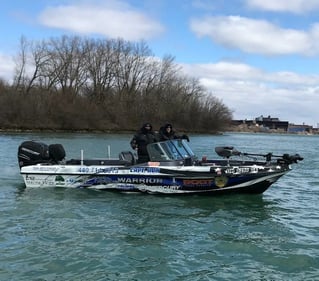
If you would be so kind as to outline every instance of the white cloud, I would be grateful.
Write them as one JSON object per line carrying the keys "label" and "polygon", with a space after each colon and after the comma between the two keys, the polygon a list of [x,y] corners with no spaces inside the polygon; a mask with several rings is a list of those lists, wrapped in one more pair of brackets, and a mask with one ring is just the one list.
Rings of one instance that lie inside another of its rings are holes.
{"label": "white cloud", "polygon": [[127,5],[119,1],[117,2],[100,5],[88,4],[66,5],[54,7],[50,7],[43,11],[39,17],[40,22],[46,26],[62,29],[84,34],[98,34],[113,38],[122,38],[126,40],[138,41],[139,40],[152,38],[157,36],[164,31],[163,26],[158,22],[154,20],[145,13],[138,11]]}
{"label": "white cloud", "polygon": [[0,79],[2,79],[7,82],[11,83],[13,78],[15,64],[12,56],[10,56],[3,54],[0,53]]}
{"label": "white cloud", "polygon": [[309,31],[282,28],[264,20],[259,20],[236,16],[222,16],[218,17],[207,17],[200,19],[193,19],[191,22],[191,30],[200,37],[207,36],[211,38],[215,42],[229,48],[237,48],[248,53],[255,53],[267,55],[280,55],[299,54],[307,56],[317,54],[319,53],[319,44],[317,43],[319,39],[319,24],[314,24]]}
{"label": "white cloud", "polygon": [[297,13],[295,14],[310,12],[314,10],[319,10],[319,1],[317,0],[288,0],[290,1],[284,0],[246,0],[246,4],[250,7],[262,10],[277,12],[284,12]]}
{"label": "white cloud", "polygon": [[205,64],[183,65],[183,68],[186,73],[192,76],[196,74],[203,86],[215,96],[222,100],[224,104],[234,111],[234,118],[239,119],[251,119],[262,115],[266,116],[270,115],[290,122],[299,124],[304,122],[307,124],[315,126],[319,120],[319,115],[317,112],[317,105],[319,102],[319,89],[318,87],[319,75],[301,75],[291,72],[268,72],[240,63],[220,62],[215,64]]}

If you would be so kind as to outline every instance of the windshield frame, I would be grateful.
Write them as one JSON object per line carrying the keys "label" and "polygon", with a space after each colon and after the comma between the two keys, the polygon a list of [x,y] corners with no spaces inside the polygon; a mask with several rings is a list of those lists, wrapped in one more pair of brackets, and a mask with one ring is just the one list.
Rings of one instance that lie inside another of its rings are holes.
{"label": "windshield frame", "polygon": [[181,139],[176,139],[172,140],[169,140],[160,142],[152,143],[147,146],[147,150],[149,155],[150,161],[170,161],[183,160],[188,158],[192,158],[196,157],[192,150],[188,145],[185,140]]}

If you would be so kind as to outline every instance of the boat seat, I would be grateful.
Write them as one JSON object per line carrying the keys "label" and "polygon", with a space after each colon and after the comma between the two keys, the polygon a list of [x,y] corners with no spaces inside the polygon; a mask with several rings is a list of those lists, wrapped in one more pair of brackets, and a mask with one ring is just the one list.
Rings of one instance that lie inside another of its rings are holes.
{"label": "boat seat", "polygon": [[121,153],[120,151],[119,158],[120,160],[124,160],[130,163],[130,164],[134,165],[136,161],[134,156],[132,152],[130,151],[122,151]]}

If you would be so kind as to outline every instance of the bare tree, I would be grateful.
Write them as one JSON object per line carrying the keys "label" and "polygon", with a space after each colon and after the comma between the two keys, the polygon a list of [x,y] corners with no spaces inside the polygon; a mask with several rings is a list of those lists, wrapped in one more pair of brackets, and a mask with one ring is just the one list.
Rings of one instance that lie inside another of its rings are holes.
{"label": "bare tree", "polygon": [[27,56],[28,52],[29,44],[27,40],[24,36],[21,36],[20,41],[20,49],[15,59],[15,68],[14,73],[13,85],[16,90],[21,90],[23,91],[25,87],[26,74],[27,60]]}
{"label": "bare tree", "polygon": [[[40,128],[47,126],[51,128],[74,129],[100,129],[107,128],[132,129],[141,124],[141,120],[155,121],[154,125],[167,121],[173,122],[175,126],[184,129],[214,131],[222,129],[231,119],[232,113],[222,102],[206,91],[197,79],[183,75],[181,68],[176,62],[173,56],[168,55],[161,59],[154,57],[150,49],[144,41],[134,43],[120,39],[112,39],[108,40],[83,38],[74,36],[64,36],[36,42],[29,42],[22,36],[20,40],[20,49],[16,59],[14,86],[16,93],[28,93],[23,99],[7,94],[1,97],[2,109],[13,103],[16,110],[8,112],[1,118],[5,120],[10,115],[9,119],[12,124],[21,124],[21,126]],[[25,113],[24,107],[31,109]],[[12,95],[12,91],[3,91]],[[81,110],[81,117],[76,117]]]}
{"label": "bare tree", "polygon": [[49,43],[50,47],[50,58],[51,62],[50,65],[51,69],[46,68],[53,77],[52,81],[56,81],[57,87],[61,89],[63,93],[69,93],[78,94],[83,85],[86,83],[87,77],[87,71],[85,65],[84,59],[87,51],[84,45],[79,37],[70,37],[64,36],[60,39],[51,38]]}
{"label": "bare tree", "polygon": [[149,73],[148,70],[148,61],[152,55],[150,50],[144,41],[135,44],[119,39],[116,41],[116,45],[114,49],[114,53],[116,56],[115,73],[116,81],[115,86],[118,93],[130,95],[141,91],[144,83],[144,80]]}
{"label": "bare tree", "polygon": [[99,102],[103,102],[105,99],[105,95],[110,95],[113,91],[115,78],[114,75],[115,64],[116,64],[114,51],[113,46],[113,41],[99,40],[92,40],[85,41],[87,51],[87,55],[85,58],[85,63],[87,70],[87,89],[91,97],[95,99]]}

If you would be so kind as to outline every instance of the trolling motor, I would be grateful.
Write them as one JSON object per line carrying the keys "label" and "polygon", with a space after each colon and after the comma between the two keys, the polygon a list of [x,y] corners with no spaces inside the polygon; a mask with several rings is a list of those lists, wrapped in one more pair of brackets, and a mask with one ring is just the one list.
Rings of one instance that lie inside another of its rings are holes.
{"label": "trolling motor", "polygon": [[270,162],[273,157],[278,158],[277,162],[279,163],[277,164],[289,164],[298,163],[298,161],[303,161],[301,160],[305,159],[298,154],[292,155],[288,154],[278,155],[274,155],[271,153],[263,154],[247,153],[243,153],[235,149],[235,148],[231,146],[227,146],[225,147],[215,147],[215,152],[220,156],[228,159],[232,156],[248,156],[246,157],[254,156],[265,157],[267,162]]}
{"label": "trolling motor", "polygon": [[282,159],[278,159],[278,161],[282,160],[287,164],[299,163],[297,162],[299,161],[303,161],[301,160],[305,159],[298,154],[292,155],[287,154],[283,154],[282,157]]}
{"label": "trolling motor", "polygon": [[230,158],[232,156],[240,156],[242,153],[235,149],[231,146],[226,146],[228,147],[215,147],[215,152],[220,156],[224,158]]}

